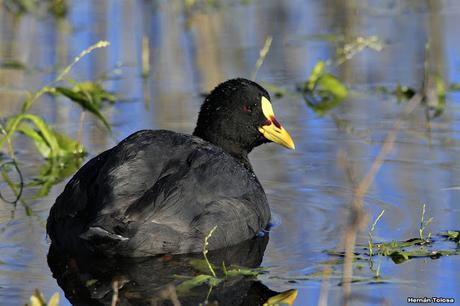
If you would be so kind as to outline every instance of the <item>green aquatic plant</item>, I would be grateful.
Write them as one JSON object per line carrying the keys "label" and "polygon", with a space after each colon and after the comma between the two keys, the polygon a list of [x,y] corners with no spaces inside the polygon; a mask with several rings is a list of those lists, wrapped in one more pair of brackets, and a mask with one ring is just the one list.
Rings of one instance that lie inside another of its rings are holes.
{"label": "green aquatic plant", "polygon": [[328,111],[339,105],[348,95],[348,90],[336,77],[329,73],[325,72],[326,63],[323,61],[319,61],[314,67],[307,81],[300,85],[298,89],[303,95],[308,106],[320,115],[324,115]]}
{"label": "green aquatic plant", "polygon": [[184,279],[184,281],[177,286],[176,290],[179,295],[186,295],[194,288],[204,285],[210,286],[206,300],[209,296],[213,288],[221,283],[234,277],[242,276],[247,277],[255,277],[265,270],[262,268],[255,268],[233,267],[230,269],[222,262],[222,268],[221,275],[218,276],[216,267],[210,262],[207,255],[208,251],[209,240],[217,228],[216,224],[205,237],[203,243],[203,259],[193,259],[189,262],[191,266],[201,274],[191,277],[178,275],[174,276],[179,279]]}
{"label": "green aquatic plant", "polygon": [[[37,192],[37,196],[42,196],[47,194],[53,184],[63,179],[64,175],[70,175],[85,153],[83,145],[78,141],[54,129],[40,116],[30,112],[31,107],[44,93],[57,94],[67,97],[81,106],[83,110],[91,113],[101,120],[110,131],[110,125],[100,111],[102,101],[115,102],[115,96],[104,90],[100,84],[87,81],[78,83],[67,77],[76,63],[96,49],[106,47],[110,44],[106,41],[100,41],[84,50],[67,66],[63,70],[54,80],[29,96],[22,105],[21,112],[4,119],[0,127],[0,149],[6,145],[11,159],[18,173],[20,172],[15,156],[12,138],[17,133],[22,134],[32,140],[38,151],[45,159],[46,163],[40,170],[40,176],[27,186],[35,186],[42,183],[42,188]],[[25,185],[21,174],[19,183],[14,183],[10,180],[7,172],[2,170],[2,178],[8,182],[9,187],[17,196],[16,203],[22,195],[22,189]],[[64,81],[71,83],[74,87],[57,86]]]}
{"label": "green aquatic plant", "polygon": [[376,225],[383,215],[385,211],[386,210],[382,210],[381,212],[372,224],[371,228],[369,232],[369,239],[368,243],[369,253],[369,265],[372,271],[373,267],[373,263],[372,259],[374,254],[373,251],[373,245],[372,240],[373,242],[373,236],[375,229]]}
{"label": "green aquatic plant", "polygon": [[34,293],[30,298],[30,302],[25,305],[30,306],[59,306],[60,296],[58,292],[54,293],[47,303],[46,301],[43,294],[40,290],[36,289]]}
{"label": "green aquatic plant", "polygon": [[260,50],[259,52],[259,56],[256,62],[255,67],[252,73],[251,79],[254,81],[256,78],[258,70],[259,70],[263,63],[270,49],[272,42],[272,36],[268,36],[265,41],[263,46]]}
{"label": "green aquatic plant", "polygon": [[[460,231],[451,230],[434,235],[423,233],[433,218],[425,219],[426,209],[422,207],[421,225],[419,231],[419,237],[405,240],[395,240],[386,242],[374,242],[374,233],[378,223],[383,215],[383,211],[377,216],[371,226],[369,233],[369,239],[367,245],[362,245],[358,244],[355,249],[352,263],[353,269],[362,271],[360,273],[366,273],[363,269],[365,261],[369,263],[369,269],[374,275],[354,276],[350,279],[350,283],[385,283],[389,282],[393,283],[402,282],[399,280],[381,276],[381,260],[374,271],[372,261],[377,257],[385,257],[390,259],[396,264],[400,264],[418,258],[426,258],[435,260],[445,256],[449,256],[460,255],[460,248],[458,247],[460,238]],[[312,272],[304,275],[284,277],[272,276],[270,278],[282,279],[290,282],[310,280],[323,280],[326,276],[326,270],[330,271],[326,278],[334,280],[342,280],[343,276],[342,267],[345,261],[345,252],[334,250],[324,250],[326,254],[335,258],[321,262],[319,266],[327,266],[328,269],[321,268],[317,271]]]}
{"label": "green aquatic plant", "polygon": [[84,151],[83,146],[76,141],[67,136],[52,129],[42,118],[37,115],[26,113],[22,113],[8,118],[5,128],[7,132],[5,136],[0,141],[0,146],[10,139],[15,132],[21,133],[32,139],[41,155],[46,158],[52,158],[69,155],[81,155]]}
{"label": "green aquatic plant", "polygon": [[61,95],[66,97],[75,102],[82,107],[82,109],[91,113],[101,120],[101,121],[108,130],[110,130],[110,125],[105,117],[101,112],[102,102],[107,101],[113,104],[116,100],[116,96],[108,92],[99,84],[94,82],[88,81],[83,81],[85,82],[76,83],[72,88],[59,86],[54,88],[55,89],[49,92],[56,95]]}
{"label": "green aquatic plant", "polygon": [[442,233],[441,232],[441,236],[450,241],[456,242],[459,247],[460,245],[460,231],[456,231],[450,230],[449,231]]}
{"label": "green aquatic plant", "polygon": [[322,116],[327,112],[335,108],[345,100],[349,94],[346,86],[334,75],[326,71],[326,67],[331,66],[337,67],[351,59],[360,52],[367,48],[377,51],[382,51],[383,45],[377,36],[371,36],[369,37],[358,37],[336,48],[336,57],[323,61],[318,61],[313,68],[307,80],[298,86],[298,89],[302,94],[308,106],[317,113]]}
{"label": "green aquatic plant", "polygon": [[419,236],[420,240],[424,240],[429,241],[431,236],[431,233],[428,233],[428,235],[426,239],[425,239],[424,235],[424,231],[428,225],[432,222],[433,218],[432,217],[427,220],[425,220],[426,205],[424,204],[423,203],[422,210],[421,219],[419,231]]}
{"label": "green aquatic plant", "polygon": [[298,290],[296,289],[289,289],[269,298],[263,305],[264,306],[273,306],[288,305],[292,305],[296,299],[297,298]]}
{"label": "green aquatic plant", "polygon": [[40,166],[38,175],[32,178],[32,180],[25,187],[32,187],[37,186],[39,188],[35,194],[34,198],[40,198],[46,196],[54,185],[62,181],[66,178],[75,173],[79,168],[83,160],[83,155],[79,156],[75,156],[61,157],[49,159],[46,159],[42,165]]}
{"label": "green aquatic plant", "polygon": [[207,264],[208,268],[211,273],[213,277],[216,277],[216,274],[214,270],[207,257],[208,249],[209,242],[208,241],[211,237],[214,232],[217,228],[217,225],[213,227],[208,234],[204,239],[203,250],[203,256]]}

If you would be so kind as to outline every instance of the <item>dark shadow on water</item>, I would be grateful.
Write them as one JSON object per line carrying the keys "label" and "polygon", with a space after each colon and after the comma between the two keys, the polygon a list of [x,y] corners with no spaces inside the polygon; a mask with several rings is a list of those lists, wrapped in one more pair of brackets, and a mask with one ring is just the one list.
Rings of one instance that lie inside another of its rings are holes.
{"label": "dark shadow on water", "polygon": [[[193,267],[190,261],[203,259],[203,254],[177,255],[130,259],[86,258],[78,258],[64,254],[55,246],[51,245],[48,256],[48,264],[59,285],[63,289],[68,300],[74,305],[111,305],[113,293],[112,285],[115,280],[120,284],[118,305],[173,305],[170,299],[163,297],[171,288],[175,288],[184,281],[183,275],[191,277],[201,274],[211,274],[205,271],[199,272],[200,268]],[[210,291],[209,285],[202,285],[194,288],[186,294],[177,293],[181,305],[198,305],[204,302],[208,296],[209,305],[263,305],[269,298],[278,293],[269,289],[254,277],[236,276],[225,279]],[[209,260],[216,268],[217,276],[222,275],[220,268],[224,262],[226,267],[235,266],[249,268],[256,268],[260,266],[268,240],[268,236],[247,241],[233,247],[208,253]]]}

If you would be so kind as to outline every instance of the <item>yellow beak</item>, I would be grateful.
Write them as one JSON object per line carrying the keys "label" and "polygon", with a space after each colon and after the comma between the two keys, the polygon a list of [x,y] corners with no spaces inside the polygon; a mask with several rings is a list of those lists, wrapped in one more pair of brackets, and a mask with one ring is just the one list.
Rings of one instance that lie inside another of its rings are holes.
{"label": "yellow beak", "polygon": [[275,117],[270,101],[266,98],[262,97],[261,101],[263,114],[267,119],[267,124],[259,127],[259,131],[269,140],[279,144],[287,148],[291,149],[295,149],[295,145],[291,137],[287,131],[279,124]]}

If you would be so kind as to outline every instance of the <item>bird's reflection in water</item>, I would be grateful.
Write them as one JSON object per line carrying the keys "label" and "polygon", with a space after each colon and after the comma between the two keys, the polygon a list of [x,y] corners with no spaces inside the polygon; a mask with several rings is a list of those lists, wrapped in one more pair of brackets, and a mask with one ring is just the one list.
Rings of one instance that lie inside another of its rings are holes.
{"label": "bird's reflection in water", "polygon": [[[113,283],[118,284],[118,305],[206,305],[203,301],[207,301],[208,305],[263,305],[269,298],[277,293],[269,289],[255,278],[240,275],[227,278],[211,289],[207,284],[196,287],[185,293],[180,290],[174,290],[186,279],[204,273],[211,274],[206,269],[205,261],[201,269],[191,262],[200,262],[203,258],[203,254],[161,256],[145,258],[129,259],[110,259],[78,258],[63,254],[55,246],[51,245],[48,256],[48,264],[59,285],[64,291],[66,296],[73,305],[111,305],[114,294]],[[216,267],[216,273],[221,277],[223,263],[228,267],[235,266],[249,268],[255,268],[260,266],[266,246],[268,242],[268,237],[259,237],[222,250],[208,252],[209,261]]]}

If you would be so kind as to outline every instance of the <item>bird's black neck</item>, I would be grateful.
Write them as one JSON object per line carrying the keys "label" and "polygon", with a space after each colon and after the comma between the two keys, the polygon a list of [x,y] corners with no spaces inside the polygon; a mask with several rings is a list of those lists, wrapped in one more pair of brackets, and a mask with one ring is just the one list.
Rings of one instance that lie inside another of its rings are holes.
{"label": "bird's black neck", "polygon": [[195,129],[193,135],[202,138],[202,139],[211,143],[221,148],[226,152],[239,161],[244,165],[247,169],[252,171],[252,167],[249,161],[248,156],[249,152],[251,151],[246,148],[243,148],[239,143],[230,139],[220,137],[216,137],[211,133],[201,132],[203,131],[199,129]]}

